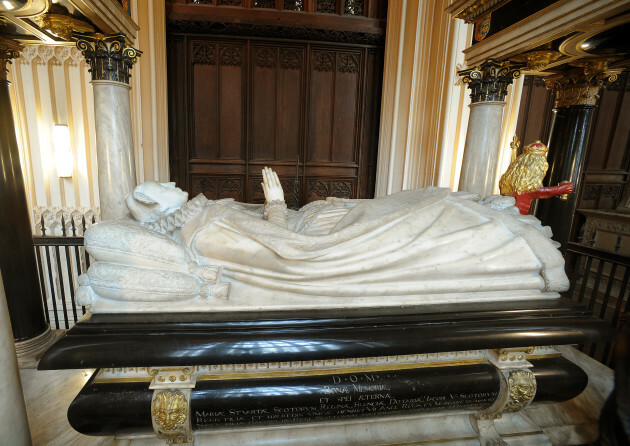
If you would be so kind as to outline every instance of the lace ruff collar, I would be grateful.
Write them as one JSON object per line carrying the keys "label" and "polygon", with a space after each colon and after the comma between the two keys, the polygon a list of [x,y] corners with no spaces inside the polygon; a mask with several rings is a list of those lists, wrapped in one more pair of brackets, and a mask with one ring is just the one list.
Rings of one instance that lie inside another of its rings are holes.
{"label": "lace ruff collar", "polygon": [[210,201],[202,194],[199,195],[190,200],[181,207],[173,212],[155,221],[142,223],[142,226],[159,232],[165,234],[179,228],[202,210]]}

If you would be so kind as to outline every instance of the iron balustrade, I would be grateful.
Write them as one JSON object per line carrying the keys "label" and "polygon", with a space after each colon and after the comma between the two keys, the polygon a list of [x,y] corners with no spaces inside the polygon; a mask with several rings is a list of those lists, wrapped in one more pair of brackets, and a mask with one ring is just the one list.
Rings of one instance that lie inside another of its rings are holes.
{"label": "iron balustrade", "polygon": [[[79,275],[87,271],[90,265],[90,259],[84,247],[84,239],[83,235],[87,226],[84,216],[78,229],[73,217],[67,232],[65,217],[61,217],[61,236],[55,235],[47,235],[43,215],[41,221],[41,235],[34,235],[33,240],[36,256],[41,291],[47,321],[53,329],[70,329],[86,311],[85,307],[77,308],[75,297],[75,292]],[[91,224],[96,223],[93,215]]]}
{"label": "iron balustrade", "polygon": [[[630,309],[628,303],[630,289],[628,285],[630,277],[630,258],[622,255],[589,247],[574,243],[568,243],[566,254],[566,269],[570,282],[570,288],[565,294],[569,299],[586,306],[592,311],[594,315],[614,326],[619,333],[627,322]],[[580,350],[603,363],[613,367],[614,361],[612,350],[613,343],[602,344],[580,345]]]}

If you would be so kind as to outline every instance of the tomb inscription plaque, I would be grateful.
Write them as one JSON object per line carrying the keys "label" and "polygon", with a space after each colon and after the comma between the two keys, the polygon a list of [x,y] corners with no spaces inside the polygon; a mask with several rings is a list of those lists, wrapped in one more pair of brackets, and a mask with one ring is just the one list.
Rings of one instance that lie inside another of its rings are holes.
{"label": "tomb inscription plaque", "polygon": [[500,380],[495,370],[489,363],[449,367],[433,367],[372,372],[343,373],[307,376],[210,381],[199,381],[191,405],[193,429],[198,430],[221,427],[235,427],[249,425],[285,424],[311,422],[330,421],[370,416],[394,415],[455,410],[480,410],[488,407],[497,399],[500,389]]}

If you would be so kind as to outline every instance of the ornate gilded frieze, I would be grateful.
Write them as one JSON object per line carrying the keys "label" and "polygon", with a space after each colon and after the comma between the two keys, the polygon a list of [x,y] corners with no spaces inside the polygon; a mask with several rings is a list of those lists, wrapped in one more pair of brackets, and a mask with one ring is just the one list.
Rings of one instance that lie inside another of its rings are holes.
{"label": "ornate gilded frieze", "polygon": [[608,82],[615,82],[622,70],[617,68],[610,68],[609,65],[610,60],[604,59],[598,60],[584,60],[575,62],[571,64],[582,68],[573,71],[565,75],[552,76],[545,79],[547,88],[556,92],[555,108],[574,106],[596,106],[599,98],[599,93],[603,85]]}
{"label": "ornate gilded frieze", "polygon": [[493,59],[488,59],[487,61],[478,66],[457,72],[463,82],[467,84],[471,91],[470,95],[472,103],[485,102],[504,101],[507,94],[507,89],[514,79],[519,78],[524,64],[515,63],[510,61],[506,61],[500,62]]}
{"label": "ornate gilded frieze", "polygon": [[105,80],[119,82],[129,84],[130,71],[133,65],[142,52],[125,44],[125,35],[121,33],[108,35],[103,35],[99,33],[90,34],[80,33],[74,33],[73,36],[77,38],[77,47],[82,53],[91,68],[89,70],[92,75],[92,80]]}
{"label": "ornate gilded frieze", "polygon": [[6,80],[8,71],[7,65],[11,63],[11,59],[18,58],[23,47],[15,41],[9,40],[0,37],[0,79]]}

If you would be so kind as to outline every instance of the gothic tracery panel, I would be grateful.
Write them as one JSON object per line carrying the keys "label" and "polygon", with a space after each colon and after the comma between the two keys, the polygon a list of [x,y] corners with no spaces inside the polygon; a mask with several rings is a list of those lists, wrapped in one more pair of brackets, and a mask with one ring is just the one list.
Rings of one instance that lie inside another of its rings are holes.
{"label": "gothic tracery panel", "polygon": [[210,176],[192,175],[192,197],[202,193],[209,199],[214,200],[228,198],[233,198],[238,201],[244,201],[243,186],[243,181],[242,177]]}

